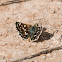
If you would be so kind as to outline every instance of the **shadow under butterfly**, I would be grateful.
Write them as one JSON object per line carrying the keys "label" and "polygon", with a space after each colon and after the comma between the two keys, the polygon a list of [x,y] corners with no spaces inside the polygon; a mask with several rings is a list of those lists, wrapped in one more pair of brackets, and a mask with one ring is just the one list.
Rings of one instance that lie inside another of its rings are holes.
{"label": "shadow under butterfly", "polygon": [[45,32],[46,28],[43,28],[41,35],[40,35],[38,40],[34,42],[41,42],[45,40],[48,40],[54,36],[55,35],[47,32]]}

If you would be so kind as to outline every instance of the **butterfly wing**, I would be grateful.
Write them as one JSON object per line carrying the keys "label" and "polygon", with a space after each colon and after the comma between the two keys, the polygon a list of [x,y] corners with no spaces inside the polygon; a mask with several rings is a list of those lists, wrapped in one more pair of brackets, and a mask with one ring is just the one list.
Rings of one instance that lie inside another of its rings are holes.
{"label": "butterfly wing", "polygon": [[29,35],[29,31],[31,27],[31,25],[27,25],[19,22],[16,22],[16,27],[19,32],[19,34],[20,34],[22,38],[27,39],[28,39]]}
{"label": "butterfly wing", "polygon": [[[33,26],[32,29],[31,31],[33,31],[33,29],[34,29],[36,30],[32,33],[34,34],[30,34],[32,35],[30,36],[32,41],[34,41],[38,40],[40,35],[41,35],[42,31],[42,27],[36,26]],[[34,27],[36,28],[34,28],[33,27]]]}

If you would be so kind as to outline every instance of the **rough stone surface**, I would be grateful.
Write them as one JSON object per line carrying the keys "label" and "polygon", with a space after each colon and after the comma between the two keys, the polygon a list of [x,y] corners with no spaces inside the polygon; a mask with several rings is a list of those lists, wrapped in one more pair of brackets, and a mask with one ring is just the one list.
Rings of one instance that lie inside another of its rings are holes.
{"label": "rough stone surface", "polygon": [[[29,57],[38,53],[42,51],[47,50],[52,48],[56,48],[57,47],[62,46],[62,0],[32,0],[26,1],[22,0],[25,2],[14,3],[6,5],[8,2],[9,1],[13,1],[11,0],[0,0],[0,62],[12,62],[12,61],[16,62],[14,61],[18,62],[16,60],[19,59],[27,57]],[[27,40],[23,40],[19,34],[19,33],[16,29],[15,22],[16,24],[16,20],[17,21],[24,23],[33,25],[33,24],[37,22],[43,25],[41,26],[44,28],[43,32],[40,37],[38,41],[36,42],[30,42]],[[62,62],[62,49],[58,49],[60,50],[55,50],[50,53],[42,54],[41,54],[38,56],[33,57],[29,59],[24,60],[24,59],[22,61],[18,60],[18,61],[19,62]],[[17,0],[19,1],[21,0]]]}

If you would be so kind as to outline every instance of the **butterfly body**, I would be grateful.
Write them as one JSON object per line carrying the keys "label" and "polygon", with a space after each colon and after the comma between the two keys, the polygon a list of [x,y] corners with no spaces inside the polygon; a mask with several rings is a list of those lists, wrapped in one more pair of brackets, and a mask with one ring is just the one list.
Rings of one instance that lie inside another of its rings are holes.
{"label": "butterfly body", "polygon": [[30,38],[31,41],[35,41],[39,39],[40,33],[41,35],[42,31],[41,29],[43,29],[39,26],[38,26],[37,22],[35,25],[34,23],[34,26],[26,24],[20,22],[16,22],[16,27],[19,32],[19,34],[20,34],[22,38],[26,39]]}

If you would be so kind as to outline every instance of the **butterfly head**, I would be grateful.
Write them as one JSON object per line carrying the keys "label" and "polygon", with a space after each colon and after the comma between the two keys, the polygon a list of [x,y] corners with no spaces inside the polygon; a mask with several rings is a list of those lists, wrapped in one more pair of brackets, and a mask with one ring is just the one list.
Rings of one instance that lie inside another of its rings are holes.
{"label": "butterfly head", "polygon": [[35,23],[34,26],[37,27],[38,27],[38,23]]}

